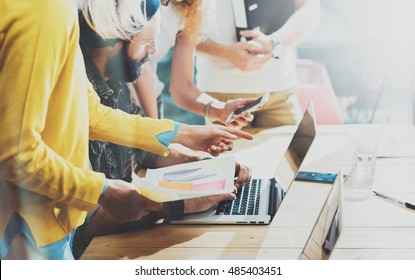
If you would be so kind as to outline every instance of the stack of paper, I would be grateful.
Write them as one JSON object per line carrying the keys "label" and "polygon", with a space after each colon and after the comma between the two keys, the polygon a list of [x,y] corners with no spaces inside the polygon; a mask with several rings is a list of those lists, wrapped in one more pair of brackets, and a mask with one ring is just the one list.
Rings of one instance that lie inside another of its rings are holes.
{"label": "stack of paper", "polygon": [[200,197],[224,193],[228,193],[233,191],[234,187],[235,161],[234,157],[221,157],[212,159],[176,165],[168,167],[155,169],[148,169],[145,179],[140,178],[136,176],[133,177],[133,183],[137,188],[141,194],[156,202],[161,202]]}

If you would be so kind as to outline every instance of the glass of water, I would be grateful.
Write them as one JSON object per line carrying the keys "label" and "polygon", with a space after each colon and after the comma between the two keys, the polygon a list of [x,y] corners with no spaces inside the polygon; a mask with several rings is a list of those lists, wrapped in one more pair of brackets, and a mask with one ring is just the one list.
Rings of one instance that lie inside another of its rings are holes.
{"label": "glass of water", "polygon": [[369,139],[366,139],[359,142],[354,154],[355,160],[355,165],[348,177],[345,186],[345,196],[350,200],[364,200],[370,197],[372,191],[373,185],[373,178],[375,170],[376,165],[377,151],[377,141]]}

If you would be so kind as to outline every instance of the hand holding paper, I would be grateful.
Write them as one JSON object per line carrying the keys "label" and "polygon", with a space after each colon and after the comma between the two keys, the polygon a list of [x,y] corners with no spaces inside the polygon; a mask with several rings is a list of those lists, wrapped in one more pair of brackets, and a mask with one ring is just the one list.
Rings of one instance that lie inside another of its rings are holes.
{"label": "hand holding paper", "polygon": [[157,202],[162,202],[208,196],[227,193],[232,193],[234,186],[235,160],[232,156],[181,164],[163,168],[147,170],[147,174],[145,180],[135,176],[133,178],[133,183],[137,188],[141,194]]}

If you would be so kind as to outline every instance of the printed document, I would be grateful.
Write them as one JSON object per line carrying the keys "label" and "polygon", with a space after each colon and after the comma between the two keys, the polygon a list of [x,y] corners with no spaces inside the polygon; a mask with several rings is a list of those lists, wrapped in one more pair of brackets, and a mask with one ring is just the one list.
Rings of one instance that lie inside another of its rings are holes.
{"label": "printed document", "polygon": [[145,180],[137,176],[133,176],[133,184],[137,187],[141,194],[156,202],[163,202],[191,198],[200,197],[223,193],[228,193],[233,191],[234,187],[235,161],[235,157],[222,157],[188,163],[180,164],[168,167],[155,169],[148,169],[146,175]]}

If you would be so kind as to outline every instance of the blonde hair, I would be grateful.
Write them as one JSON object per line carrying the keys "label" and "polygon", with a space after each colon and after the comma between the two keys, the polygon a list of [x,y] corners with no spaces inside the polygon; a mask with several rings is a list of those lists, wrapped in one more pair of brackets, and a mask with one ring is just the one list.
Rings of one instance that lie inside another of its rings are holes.
{"label": "blonde hair", "polygon": [[170,5],[172,5],[172,8],[177,11],[180,15],[184,23],[184,29],[181,31],[189,35],[191,38],[196,40],[200,34],[202,22],[202,13],[201,8],[203,0],[183,0],[182,2],[178,2],[173,0],[174,1],[170,1]]}
{"label": "blonde hair", "polygon": [[[87,22],[99,35],[105,39],[113,39],[117,38],[127,40],[131,38],[140,29],[148,23],[141,6],[145,4],[144,0],[76,0],[79,8],[82,12]],[[144,6],[144,11],[146,10]]]}

